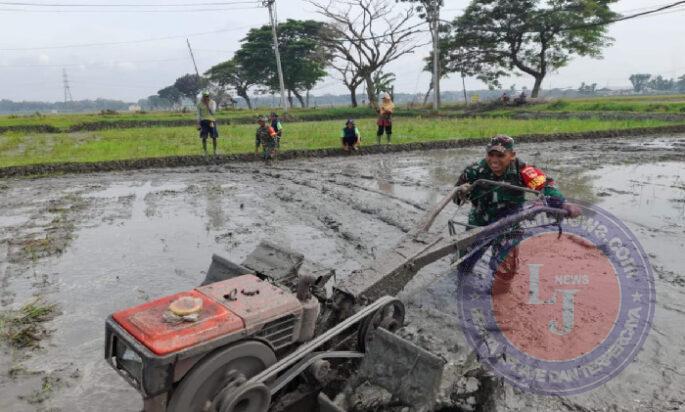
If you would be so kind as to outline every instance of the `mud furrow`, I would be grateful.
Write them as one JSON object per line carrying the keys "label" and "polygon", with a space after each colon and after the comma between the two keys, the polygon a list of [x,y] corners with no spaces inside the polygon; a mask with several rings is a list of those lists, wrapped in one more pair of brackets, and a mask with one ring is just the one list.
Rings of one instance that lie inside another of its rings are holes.
{"label": "mud furrow", "polygon": [[324,186],[318,187],[307,181],[288,177],[278,174],[272,174],[267,172],[262,174],[276,179],[285,179],[297,185],[308,187],[312,189],[319,190],[321,194],[327,195],[345,204],[355,210],[363,214],[373,216],[375,219],[401,230],[403,233],[407,233],[412,228],[410,224],[405,224],[385,215],[381,214],[380,209],[372,208],[354,201],[349,198],[345,198],[342,194],[333,191]]}

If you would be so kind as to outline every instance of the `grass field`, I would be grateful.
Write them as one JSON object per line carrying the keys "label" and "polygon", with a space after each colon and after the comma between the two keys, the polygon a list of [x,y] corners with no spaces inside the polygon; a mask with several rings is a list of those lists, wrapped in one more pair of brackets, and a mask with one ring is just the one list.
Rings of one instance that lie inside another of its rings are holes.
{"label": "grass field", "polygon": [[[60,114],[8,116],[0,116],[0,127],[15,126],[26,126],[45,125],[52,126],[65,131],[74,126],[95,123],[111,123],[113,128],[117,127],[117,123],[130,122],[185,121],[195,121],[195,112],[191,111],[186,113],[176,112],[127,113],[111,114]],[[336,107],[328,108],[291,109],[291,115],[294,120],[323,120],[353,118],[370,118],[376,116],[375,112],[367,107]],[[224,123],[233,122],[251,122],[259,116],[268,114],[272,109],[264,109],[258,110],[223,110],[217,116],[219,121]],[[396,116],[418,116],[429,113],[429,109],[398,107],[396,111]],[[461,110],[461,106],[447,106],[444,112],[449,113],[457,110]]]}
{"label": "grass field", "polygon": [[685,114],[685,95],[674,95],[670,96],[635,96],[602,98],[563,100],[558,100],[548,103],[526,106],[522,110],[547,111],[588,112],[621,112],[644,113],[660,113]]}
{"label": "grass field", "polygon": [[[46,134],[36,133],[10,133],[0,136],[0,167],[45,163],[68,162],[87,162],[196,154],[201,154],[201,145],[195,129],[191,127],[115,129],[92,132]],[[655,120],[641,121],[613,121],[568,119],[564,120],[513,120],[505,118],[472,118],[460,120],[443,119],[395,118],[393,143],[399,143],[460,138],[488,137],[498,133],[505,133],[515,136],[520,134],[574,132],[661,126],[675,123]],[[340,145],[339,135],[344,121],[286,123],[282,145],[282,150],[336,147]],[[254,134],[256,125],[220,126],[219,152],[223,154],[254,152]],[[362,134],[362,145],[375,144],[375,119],[362,119],[357,122]]]}
{"label": "grass field", "polygon": [[[685,95],[668,95],[666,96],[644,96],[602,97],[583,99],[556,100],[546,103],[527,105],[519,108],[513,107],[493,107],[480,113],[484,115],[491,114],[503,117],[514,111],[522,110],[530,111],[597,112],[617,112],[685,114]],[[110,124],[115,129],[119,124],[127,122],[182,121],[193,121],[195,115],[193,111],[187,113],[175,112],[130,113],[124,112],[117,114],[57,114],[0,116],[0,127],[48,125],[66,132],[72,127],[96,123]],[[334,107],[326,108],[292,109],[291,114],[294,121],[316,121],[352,118],[374,118],[375,112],[367,107]],[[218,117],[221,122],[245,123],[250,122],[258,116],[268,113],[270,109],[264,108],[257,110],[223,110]],[[429,107],[418,107],[397,107],[396,112],[397,117],[431,116]],[[466,112],[466,107],[461,103],[444,104],[439,114],[447,116]],[[476,108],[472,105],[469,109]]]}

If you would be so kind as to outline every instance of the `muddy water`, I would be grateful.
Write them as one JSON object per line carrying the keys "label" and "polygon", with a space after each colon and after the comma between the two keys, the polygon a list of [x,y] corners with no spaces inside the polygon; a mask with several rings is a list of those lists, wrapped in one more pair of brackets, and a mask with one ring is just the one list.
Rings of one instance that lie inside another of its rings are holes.
{"label": "muddy water", "polygon": [[[339,276],[364,266],[411,228],[423,211],[449,189],[464,166],[482,155],[480,148],[465,149],[284,162],[268,168],[253,164],[2,181],[0,185],[0,300],[3,308],[17,307],[37,296],[59,305],[62,314],[48,325],[53,331],[40,350],[29,352],[2,348],[0,360],[0,410],[135,411],[141,408],[139,397],[102,359],[104,319],[113,311],[196,286],[203,277],[212,253],[219,253],[240,262],[264,237],[305,253],[309,259],[337,269]],[[620,218],[638,235],[656,271],[657,308],[652,333],[634,363],[607,385],[583,395],[559,399],[527,395],[501,384],[495,400],[501,410],[624,410],[685,408],[685,330],[681,326],[685,320],[685,136],[601,142],[585,141],[519,145],[519,156],[548,170],[569,197],[595,202]],[[456,316],[455,280],[450,278],[447,260],[424,269],[400,295],[409,303],[409,320],[422,334],[430,335],[447,356],[467,357]],[[462,220],[468,210],[450,207],[435,227],[443,229],[446,217],[455,215]]]}

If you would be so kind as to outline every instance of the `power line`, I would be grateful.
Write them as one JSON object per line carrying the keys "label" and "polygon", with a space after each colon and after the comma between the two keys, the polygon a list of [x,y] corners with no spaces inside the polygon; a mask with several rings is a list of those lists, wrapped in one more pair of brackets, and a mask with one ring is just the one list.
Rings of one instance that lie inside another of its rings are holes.
{"label": "power line", "polygon": [[664,3],[664,4],[645,6],[647,7],[641,7],[624,10],[617,11],[617,13],[621,14],[639,12],[652,9],[652,8],[656,7],[660,7],[669,5],[671,3]]}
{"label": "power line", "polygon": [[664,11],[645,16],[640,16],[636,18],[652,17],[666,15],[670,14],[679,13],[685,11],[685,8],[679,8],[677,9]]}
{"label": "power line", "polygon": [[129,61],[88,62],[80,63],[58,64],[37,64],[15,65],[0,65],[0,69],[7,68],[31,68],[70,67],[93,66],[101,66],[114,65],[124,63],[138,64],[145,63],[156,63],[176,61],[186,61],[188,58],[170,58],[168,59],[147,60]]}
{"label": "power line", "polygon": [[200,3],[188,3],[158,4],[124,3],[125,4],[99,3],[92,3],[88,4],[80,3],[48,3],[26,2],[6,2],[0,1],[0,5],[15,6],[40,7],[76,7],[87,8],[104,7],[108,8],[137,7],[186,7],[209,6],[227,6],[239,4],[258,4],[258,1],[254,0],[241,0],[237,1],[208,2]]}
{"label": "power line", "polygon": [[22,51],[37,50],[60,49],[86,47],[110,46],[117,45],[134,44],[150,42],[176,39],[214,34],[235,31],[251,28],[251,26],[243,26],[235,28],[215,30],[213,31],[192,33],[188,34],[176,35],[161,37],[127,41],[77,44],[53,46],[26,47],[24,48],[0,48],[0,51]]}
{"label": "power line", "polygon": [[[611,24],[651,15],[656,15],[656,13],[663,14],[659,13],[685,4],[685,0],[680,1],[645,11],[636,13],[607,20],[577,25],[564,28],[561,28],[561,31],[567,31],[588,28],[605,26]],[[529,33],[536,33],[534,30]],[[683,10],[674,10],[678,12]]]}
{"label": "power line", "polygon": [[[365,37],[356,37],[350,36],[349,41],[357,41],[372,40],[390,37],[390,36],[400,34],[414,30],[418,27],[429,23],[424,21],[422,22],[404,29],[399,30],[392,32],[384,34]],[[419,33],[430,32],[430,30],[424,30],[415,30],[414,33]],[[349,39],[345,37],[341,37],[337,40],[347,40]]]}
{"label": "power line", "polygon": [[591,23],[587,25],[583,25],[579,28],[591,27],[595,26],[606,25],[614,23],[628,20],[656,13],[676,7],[685,4],[685,0],[673,3],[662,6],[655,9],[645,11],[633,14],[627,16],[623,16],[615,19],[611,19],[603,22]]}
{"label": "power line", "polygon": [[127,83],[105,83],[94,81],[96,82],[87,80],[83,81],[80,80],[75,82],[73,81],[70,82],[71,84],[86,85],[102,87],[120,88],[141,89],[149,90],[158,88],[160,86],[146,85],[139,85]]}
{"label": "power line", "polygon": [[[642,8],[633,9],[626,11],[639,10],[646,10],[628,15],[606,20],[589,23],[573,26],[562,28],[559,30],[565,31],[604,26],[615,23],[648,16],[655,16],[685,11],[685,9],[669,10],[685,4],[685,0],[662,5],[652,9]],[[531,31],[527,33],[537,33],[537,31]],[[551,14],[557,10],[550,10]]]}
{"label": "power line", "polygon": [[224,11],[247,10],[259,9],[261,7],[255,6],[251,6],[247,7],[217,8],[187,9],[175,9],[171,10],[155,9],[148,9],[114,10],[110,9],[100,10],[53,10],[55,9],[47,10],[18,9],[16,8],[0,8],[0,12],[40,13],[65,13],[72,14],[95,13],[99,14],[108,13],[192,13],[215,12]]}

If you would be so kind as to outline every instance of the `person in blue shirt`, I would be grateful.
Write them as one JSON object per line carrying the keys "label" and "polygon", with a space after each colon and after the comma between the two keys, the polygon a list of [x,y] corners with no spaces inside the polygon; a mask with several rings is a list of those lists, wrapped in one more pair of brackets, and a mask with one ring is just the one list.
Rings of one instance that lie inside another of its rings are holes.
{"label": "person in blue shirt", "polygon": [[361,137],[359,130],[356,126],[354,120],[348,119],[345,126],[341,132],[342,146],[344,151],[348,152],[353,151],[357,151],[359,148]]}

